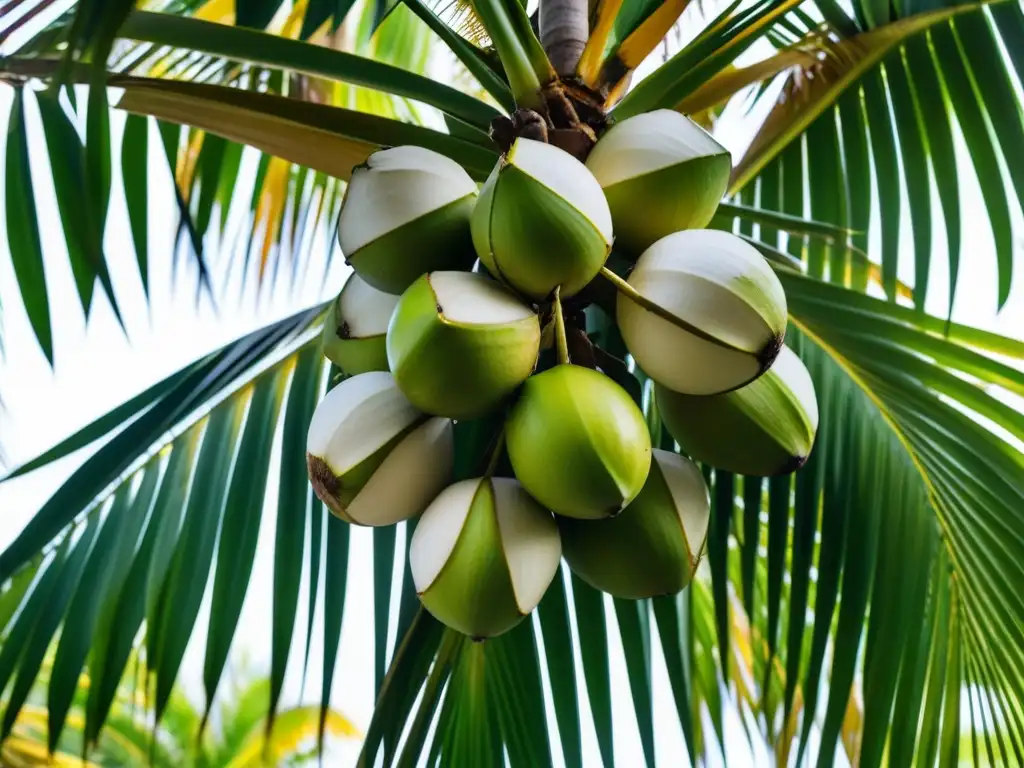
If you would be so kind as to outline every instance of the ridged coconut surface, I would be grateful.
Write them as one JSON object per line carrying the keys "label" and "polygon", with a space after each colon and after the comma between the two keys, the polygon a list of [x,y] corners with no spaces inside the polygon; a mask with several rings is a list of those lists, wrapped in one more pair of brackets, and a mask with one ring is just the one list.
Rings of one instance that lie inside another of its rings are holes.
{"label": "ridged coconut surface", "polygon": [[558,518],[566,561],[575,573],[592,586],[617,597],[639,599],[677,593],[689,584],[700,560],[706,539],[710,514],[708,491],[700,471],[694,463],[677,454],[655,448],[649,475],[641,493],[616,517],[604,520],[580,520],[562,517]]}
{"label": "ridged coconut surface", "polygon": [[561,555],[558,529],[550,513],[538,505],[515,480],[504,478],[479,478],[459,482],[445,489],[425,511],[414,532],[410,547],[410,566],[416,589],[426,609],[445,624],[473,638],[494,637],[516,626],[539,602],[557,571]]}
{"label": "ridged coconut surface", "polygon": [[403,295],[393,315],[387,337],[388,359],[398,385],[413,404],[424,411],[453,418],[476,418],[493,409],[530,375],[536,362],[540,340],[540,326],[536,313],[498,283],[482,275],[464,272],[436,272],[420,277]]}
{"label": "ridged coconut surface", "polygon": [[528,378],[506,422],[506,437],[509,456],[517,478],[538,501],[557,514],[588,519],[598,519],[616,514],[641,491],[651,463],[651,445],[648,429],[642,413],[626,392],[605,375],[590,369],[565,363]]}
{"label": "ridged coconut surface", "polygon": [[731,170],[731,158],[727,150],[691,119],[673,110],[663,109],[635,116],[616,124],[603,135],[589,155],[586,164],[603,188],[611,210],[616,237],[616,248],[636,257],[660,238],[680,230],[704,228],[711,221],[727,187]]}
{"label": "ridged coconut surface", "polygon": [[621,292],[617,300],[617,319],[625,343],[641,369],[659,383],[675,391],[691,394],[714,394],[735,389],[757,378],[770,366],[781,348],[787,322],[785,292],[773,271],[758,251],[735,235],[717,230],[689,230],[664,237],[644,252],[627,281],[639,294],[693,328],[689,331],[650,311]]}
{"label": "ridged coconut surface", "polygon": [[700,461],[725,470],[753,476],[770,476],[795,471],[805,462],[813,446],[818,422],[818,408],[813,382],[803,363],[793,351],[785,346],[770,370],[751,384],[729,393],[703,397],[682,395],[660,386],[656,387],[658,409],[670,433],[688,455]]}

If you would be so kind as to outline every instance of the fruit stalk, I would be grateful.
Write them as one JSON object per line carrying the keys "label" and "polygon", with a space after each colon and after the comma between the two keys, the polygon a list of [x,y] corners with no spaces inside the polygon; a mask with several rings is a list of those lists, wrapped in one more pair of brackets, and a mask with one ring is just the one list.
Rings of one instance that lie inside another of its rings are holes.
{"label": "fruit stalk", "polygon": [[486,469],[484,473],[484,477],[489,478],[493,477],[505,444],[505,431],[502,427],[497,436]]}
{"label": "fruit stalk", "polygon": [[679,328],[715,345],[726,349],[737,350],[733,346],[678,317],[656,303],[646,298],[632,287],[629,283],[607,267],[602,267],[600,274],[615,286],[617,290],[638,305]]}
{"label": "fruit stalk", "polygon": [[517,107],[543,108],[542,86],[553,79],[554,73],[540,44],[530,27],[522,6],[517,2],[505,2],[501,0],[478,0],[473,5],[489,33],[506,73]]}
{"label": "fruit stalk", "polygon": [[554,294],[554,300],[552,310],[554,317],[555,324],[556,344],[558,356],[558,360],[560,364],[568,364],[570,361],[568,351],[568,344],[563,311],[560,296],[560,287],[556,287]]}

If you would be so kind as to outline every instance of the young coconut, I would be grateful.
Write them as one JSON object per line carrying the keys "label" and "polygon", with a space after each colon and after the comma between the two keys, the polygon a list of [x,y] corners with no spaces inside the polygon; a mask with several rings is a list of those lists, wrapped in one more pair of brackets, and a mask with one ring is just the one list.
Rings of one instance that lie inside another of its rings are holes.
{"label": "young coconut", "polygon": [[451,478],[453,462],[453,439],[451,422],[447,419],[427,416],[413,406],[402,394],[389,372],[368,372],[344,380],[328,393],[314,411],[307,437],[307,469],[314,491],[335,515],[348,522],[368,526],[390,525],[420,514]]}
{"label": "young coconut", "polygon": [[593,521],[559,517],[558,521],[566,562],[578,576],[595,588],[620,598],[639,599],[678,593],[690,583],[704,550],[710,515],[709,494],[701,472],[693,462],[672,452],[655,449],[649,475],[642,491],[621,514],[611,519]]}
{"label": "young coconut", "polygon": [[420,277],[402,296],[392,317],[387,334],[387,357],[399,388],[416,407],[426,412],[458,419],[477,418],[493,409],[532,373],[539,352],[540,328],[537,314],[497,282],[481,275],[468,272],[434,272]]}
{"label": "young coconut", "polygon": [[797,355],[785,346],[771,369],[755,381],[733,392],[705,397],[680,394],[659,386],[655,387],[658,409],[669,432],[687,454],[697,460],[728,471],[753,476],[770,476],[794,471],[804,464],[813,446],[818,422],[818,409],[814,386],[809,373]]}
{"label": "young coconut", "polygon": [[651,442],[643,414],[626,392],[610,379],[597,371],[570,364],[561,364],[527,379],[506,423],[506,445],[514,473],[526,490],[545,506],[560,515],[588,519],[597,519],[617,515],[642,490],[651,462]]}
{"label": "young coconut", "polygon": [[562,298],[573,296],[597,275],[605,261],[612,241],[612,221],[607,202],[598,182],[582,163],[566,152],[552,145],[518,137],[505,157],[501,158],[482,189],[472,219],[473,242],[481,261],[488,271],[527,296],[539,301],[548,297],[560,285]]}
{"label": "young coconut", "polygon": [[416,589],[426,609],[445,625],[476,639],[494,637],[516,626],[540,601],[558,570],[561,552],[558,529],[550,513],[534,501],[515,480],[504,478],[475,478],[450,485],[430,504],[417,524],[410,543],[410,567]]}
{"label": "young coconut", "polygon": [[468,269],[475,260],[469,224],[478,186],[460,165],[441,154],[417,146],[400,146],[372,153],[365,163],[354,169],[343,199],[338,226],[338,241],[347,261],[364,280],[377,289],[392,294],[401,294],[416,278],[429,271],[451,269]]}
{"label": "young coconut", "polygon": [[611,210],[616,237],[616,248],[632,254],[634,258],[662,237],[680,230],[703,228],[710,222],[727,188],[731,170],[731,157],[727,150],[691,119],[673,110],[661,109],[632,117],[614,125],[601,138],[588,156],[586,164],[603,188]]}
{"label": "young coconut", "polygon": [[617,319],[625,344],[639,366],[658,383],[677,392],[705,395],[733,390],[754,380],[770,367],[781,348],[787,321],[786,297],[780,281],[757,250],[735,235],[717,230],[687,230],[664,237],[644,252],[617,299]]}
{"label": "young coconut", "polygon": [[399,297],[379,291],[353,273],[348,279],[337,298],[331,305],[323,330],[322,343],[324,355],[348,375],[355,375],[370,371],[387,371],[386,336],[388,324]]}

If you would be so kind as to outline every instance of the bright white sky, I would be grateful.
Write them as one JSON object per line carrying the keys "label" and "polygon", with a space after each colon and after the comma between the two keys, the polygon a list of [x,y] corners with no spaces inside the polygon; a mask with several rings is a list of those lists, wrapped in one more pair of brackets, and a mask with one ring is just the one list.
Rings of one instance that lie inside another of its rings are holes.
{"label": "bright white sky", "polygon": [[[189,263],[171,277],[171,250],[177,218],[168,172],[151,135],[150,298],[147,306],[137,274],[119,177],[116,173],[105,241],[115,289],[128,330],[126,339],[99,289],[87,326],[74,289],[53,195],[46,172],[33,174],[42,226],[50,304],[55,320],[55,367],[52,371],[35,343],[17,293],[5,241],[0,252],[0,299],[3,305],[5,357],[0,362],[0,386],[6,409],[0,416],[0,433],[10,467],[24,462],[139,391],[205,353],[249,331],[337,293],[347,272],[338,252],[326,279],[322,281],[324,242],[315,243],[307,283],[295,294],[256,295],[250,284],[243,293],[237,278],[226,286],[218,274],[220,314],[215,315],[206,297],[195,303],[195,271]],[[954,318],[1019,338],[1024,332],[1024,260],[1016,250],[1018,279],[1006,311],[995,316],[995,265],[991,237],[976,181],[965,173],[961,178],[964,213],[964,269]],[[334,687],[334,704],[365,730],[373,707],[372,598],[361,586],[371,581],[371,538],[367,531],[353,527],[348,594],[338,670]],[[269,672],[274,510],[277,489],[271,487],[252,581],[231,658],[259,674]],[[0,486],[0,548],[6,547],[33,514],[84,457],[77,456]],[[640,765],[641,753],[623,662],[613,653],[612,677],[617,763]],[[659,763],[676,764],[684,748],[659,651],[654,651],[655,715]],[[180,679],[188,695],[198,703],[202,701],[201,672],[207,610],[204,606]],[[297,703],[304,640],[306,587],[303,583],[297,630],[283,705]],[[767,753],[751,754],[738,721],[728,722],[730,765],[763,764]],[[942,314],[946,303],[946,268],[940,257],[932,270],[931,310]],[[36,170],[45,169],[42,136],[34,104],[29,112],[32,153]],[[304,701],[317,701],[323,653],[314,645]],[[750,126],[740,120],[719,137],[739,158]],[[583,735],[589,764],[599,764],[593,727],[585,716]],[[903,227],[904,280],[912,282],[910,227]],[[347,765],[359,749],[353,744],[341,747],[340,762]],[[944,233],[937,219],[934,240],[938,253],[945,252]],[[8,114],[11,92],[0,88],[0,115]],[[214,260],[214,271],[223,274],[227,253]],[[613,646],[619,644],[614,620],[608,622]],[[123,122],[118,114],[112,126],[119,133]],[[1013,210],[1021,233],[1019,210]]]}

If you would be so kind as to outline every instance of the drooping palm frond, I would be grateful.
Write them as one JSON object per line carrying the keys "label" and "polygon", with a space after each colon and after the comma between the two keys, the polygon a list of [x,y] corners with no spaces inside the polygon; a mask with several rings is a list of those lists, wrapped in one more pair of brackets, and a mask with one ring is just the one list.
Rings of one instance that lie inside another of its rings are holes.
{"label": "drooping palm frond", "polygon": [[[736,169],[732,190],[756,197],[762,207],[828,221],[852,229],[851,243],[865,250],[873,231],[880,232],[883,287],[891,299],[896,296],[901,217],[909,215],[913,235],[914,269],[913,301],[923,308],[935,259],[945,252],[949,271],[948,306],[952,309],[965,248],[958,178],[971,174],[977,178],[992,228],[998,279],[998,303],[1001,308],[1009,296],[1013,273],[1013,208],[1024,192],[1024,179],[1016,147],[1024,136],[1019,89],[1010,70],[1021,76],[1020,41],[1024,15],[1018,3],[996,3],[895,6],[879,16],[877,5],[855,2],[853,20],[834,3],[818,3],[828,25],[822,51],[811,61],[792,61],[790,52],[781,53],[768,65],[754,65],[757,77],[785,72],[781,94]],[[813,273],[862,289],[868,278],[835,250],[812,249],[803,256]],[[967,147],[967,160],[956,157],[960,136]],[[946,244],[932,234],[938,221]],[[793,252],[804,251],[801,243],[792,242]],[[877,203],[879,216],[870,213]]]}
{"label": "drooping palm frond", "polygon": [[[404,8],[397,9],[371,38],[372,3],[359,3],[360,28],[348,35],[331,35],[326,21],[312,43],[298,43],[300,16],[282,18],[273,36],[223,25],[224,13],[213,2],[188,4],[174,10],[196,13],[198,18],[153,17],[142,11],[127,16],[123,35],[111,58],[112,74],[142,74],[185,83],[231,84],[242,94],[256,91],[322,105],[337,105],[366,114],[422,123],[422,117],[409,98],[450,103],[455,118],[474,124],[477,142],[487,139],[480,130],[497,110],[455,89],[413,73],[424,68],[430,30]],[[49,90],[30,95],[37,83],[49,81],[61,72],[62,60],[50,47],[73,27],[75,14],[68,12],[0,65],[0,79],[15,85],[19,94],[9,120],[7,176],[9,235],[19,288],[40,346],[52,360],[52,331],[34,203],[35,195],[28,169],[28,137],[24,132],[25,106],[37,105],[44,125],[48,158],[65,233],[70,263],[84,312],[88,317],[97,278],[116,313],[117,307],[102,248],[102,223],[106,216],[109,191],[98,190],[88,179],[115,154],[120,156],[125,195],[142,284],[148,290],[148,186],[152,183],[146,152],[156,137],[142,119],[129,119],[120,137],[87,116],[84,141],[78,129],[82,115],[74,108],[75,91],[59,101]],[[249,151],[216,135],[208,140],[203,130],[160,123],[159,139],[175,180],[182,235],[195,262],[201,288],[213,294],[207,239],[215,231],[227,259],[244,273],[253,266],[259,281],[289,265],[287,284],[296,285],[304,273],[302,255],[319,235],[329,243],[343,188],[335,177],[257,156],[258,171],[252,189],[242,189],[237,177]],[[204,55],[181,48],[205,37],[223,40]],[[166,29],[155,44],[130,42],[165,27],[165,20],[193,25]],[[252,204],[229,221],[232,199],[249,194]],[[88,82],[94,75],[77,64],[68,74],[69,80]],[[186,68],[174,63],[189,54]]]}

